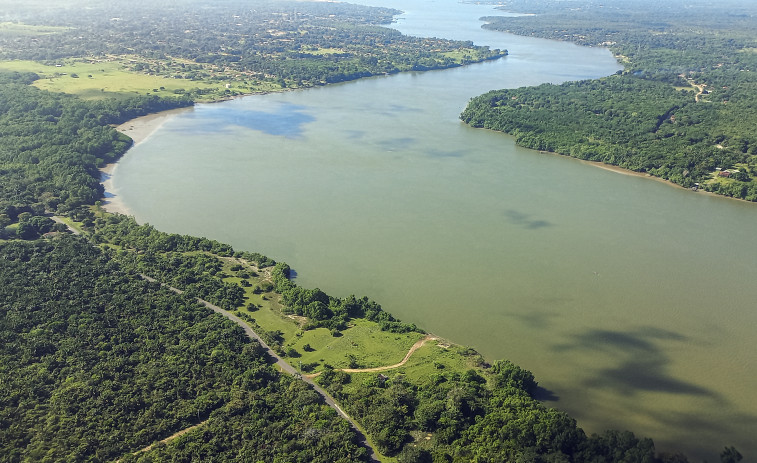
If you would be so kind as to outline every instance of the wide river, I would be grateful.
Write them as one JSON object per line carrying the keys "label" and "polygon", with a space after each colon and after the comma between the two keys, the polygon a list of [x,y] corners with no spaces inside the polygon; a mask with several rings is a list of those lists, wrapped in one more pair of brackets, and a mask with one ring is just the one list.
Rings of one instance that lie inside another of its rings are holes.
{"label": "wide river", "polygon": [[488,90],[606,76],[620,69],[608,50],[481,30],[478,17],[500,13],[490,7],[446,0],[371,0],[407,11],[394,26],[408,34],[470,40],[511,52],[506,59],[449,70],[395,75],[300,91],[241,98],[224,103],[200,105],[173,118],[127,154],[114,172],[114,192],[140,222],[148,222],[165,231],[207,236],[287,262],[296,270],[299,285],[320,288],[334,295],[368,295],[398,317],[458,343],[474,346],[489,359],[507,358],[533,371],[546,392],[546,403],[571,413],[589,433],[617,427],[655,438],[658,449],[686,451],[690,456],[714,461],[724,446],[734,445],[750,460],[757,458],[757,309],[757,205],[691,192],[653,180],[607,171],[572,159],[518,148],[507,135],[469,128],[457,119],[469,99]]}

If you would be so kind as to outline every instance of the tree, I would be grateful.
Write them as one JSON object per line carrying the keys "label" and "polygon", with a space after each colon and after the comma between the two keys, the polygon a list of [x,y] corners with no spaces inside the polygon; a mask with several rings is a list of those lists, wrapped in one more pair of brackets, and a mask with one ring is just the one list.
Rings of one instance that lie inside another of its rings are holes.
{"label": "tree", "polygon": [[742,460],[743,457],[737,449],[733,446],[729,447],[726,447],[720,456],[721,460],[721,463],[737,463]]}

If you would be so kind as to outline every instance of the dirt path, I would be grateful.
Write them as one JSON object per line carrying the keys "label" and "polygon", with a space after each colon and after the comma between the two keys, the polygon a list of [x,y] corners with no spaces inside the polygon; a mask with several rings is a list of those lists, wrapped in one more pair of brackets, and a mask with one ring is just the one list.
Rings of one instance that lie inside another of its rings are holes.
{"label": "dirt path", "polygon": [[76,235],[80,235],[81,233],[80,231],[65,222],[61,217],[53,215],[48,216],[54,221],[61,224],[65,225],[72,234]]}
{"label": "dirt path", "polygon": [[695,94],[695,102],[700,102],[703,95],[704,95],[705,87],[706,85],[702,84],[698,84],[696,83],[691,79],[687,79],[687,81],[691,86],[695,87],[698,91],[699,92]]}
{"label": "dirt path", "polygon": [[[258,342],[276,362],[276,364],[282,372],[286,372],[307,382],[317,393],[323,397],[326,404],[336,410],[339,415],[350,423],[354,431],[358,436],[362,445],[369,450],[372,461],[379,461],[377,454],[357,424],[336,402],[327,392],[318,385],[313,382],[311,378],[303,377],[288,363],[284,360],[263,341],[258,334],[253,331],[250,326],[237,316],[211,303],[197,297],[198,302],[217,313],[222,315],[242,327],[248,337]],[[163,286],[178,294],[183,294],[182,290],[160,283]],[[147,281],[158,283],[155,279],[140,273],[140,277]],[[195,427],[180,431],[181,432],[189,431]],[[202,423],[195,426],[200,426]]]}
{"label": "dirt path", "polygon": [[[394,369],[405,365],[415,351],[422,347],[426,342],[439,339],[439,338],[431,335],[427,335],[418,341],[411,347],[402,361],[393,365],[377,367],[357,369],[339,369],[337,370],[349,373],[378,372]],[[306,378],[311,379],[320,376],[321,372],[305,376]]]}
{"label": "dirt path", "polygon": [[156,443],[150,445],[138,451],[133,453],[134,456],[140,453],[147,452],[151,450],[156,446],[162,444],[166,444],[171,441],[195,429],[204,425],[207,421],[207,420],[200,423],[190,427],[182,430]]}

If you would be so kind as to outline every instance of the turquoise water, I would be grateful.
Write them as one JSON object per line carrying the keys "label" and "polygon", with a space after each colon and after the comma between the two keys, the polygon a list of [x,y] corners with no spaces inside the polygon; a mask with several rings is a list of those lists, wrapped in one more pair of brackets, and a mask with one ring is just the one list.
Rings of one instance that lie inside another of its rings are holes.
{"label": "turquoise water", "polygon": [[456,69],[382,77],[302,91],[249,97],[201,106],[175,117],[125,156],[114,174],[115,192],[139,219],[167,231],[207,236],[287,262],[297,271],[299,284],[343,296],[353,293],[374,298],[393,314],[461,344],[472,345],[490,359],[508,358],[533,371],[550,394],[548,404],[569,411],[590,432],[616,426],[654,437],[659,447],[713,460],[724,445],[735,445],[746,455],[757,455],[753,440],[757,426],[757,358],[752,343],[757,322],[757,250],[753,231],[757,229],[757,206],[686,191],[656,181],[607,171],[567,158],[520,149],[505,135],[466,127],[457,117],[471,97],[492,89],[600,77],[620,69],[607,50],[480,30],[478,17],[497,13],[488,6],[418,0],[397,7],[406,11],[395,26],[406,33],[464,39],[511,51],[506,59]]}

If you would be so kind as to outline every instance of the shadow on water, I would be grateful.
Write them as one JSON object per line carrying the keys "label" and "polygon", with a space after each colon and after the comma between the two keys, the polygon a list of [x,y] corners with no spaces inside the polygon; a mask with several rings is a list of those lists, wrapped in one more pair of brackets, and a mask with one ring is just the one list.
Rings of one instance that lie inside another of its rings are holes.
{"label": "shadow on water", "polygon": [[428,155],[435,158],[460,158],[466,155],[465,151],[461,150],[457,150],[451,151],[434,149],[427,151]]}
{"label": "shadow on water", "polygon": [[561,399],[552,391],[547,389],[540,386],[537,386],[536,390],[533,395],[534,399],[544,402],[557,402]]}
{"label": "shadow on water", "polygon": [[[753,443],[743,437],[743,429],[757,429],[757,416],[743,413],[726,406],[722,411],[724,417],[721,423],[713,423],[711,417],[701,415],[697,413],[662,413],[653,409],[647,412],[662,425],[672,429],[684,429],[686,434],[704,436],[720,436],[702,439],[698,442],[687,443],[688,453],[695,455],[708,455],[720,448],[733,445],[743,453],[744,461],[756,461],[754,453],[746,453]],[[668,444],[671,448],[676,446],[677,442],[673,441]]]}
{"label": "shadow on water", "polygon": [[408,137],[402,137],[398,138],[394,138],[382,140],[377,142],[377,144],[382,150],[387,151],[400,151],[409,149],[410,147],[418,142],[418,140],[414,138]]}
{"label": "shadow on water", "polygon": [[523,306],[523,312],[506,312],[501,314],[502,316],[514,319],[530,329],[535,330],[544,330],[552,328],[561,315],[558,311],[546,311],[540,309],[550,304],[551,307],[557,307],[564,303],[567,299],[559,298],[537,298],[535,304],[527,304]]}
{"label": "shadow on water", "polygon": [[298,275],[297,271],[291,268],[289,270],[289,279],[293,281],[296,280],[296,279]]}
{"label": "shadow on water", "polygon": [[504,216],[512,223],[527,229],[533,230],[553,226],[554,224],[545,220],[533,219],[531,215],[513,210],[504,210]]}
{"label": "shadow on water", "polygon": [[[553,350],[559,352],[583,351],[602,354],[610,360],[611,365],[585,371],[587,377],[580,383],[586,388],[608,390],[619,396],[631,397],[638,411],[661,428],[672,430],[663,438],[655,437],[655,442],[661,449],[679,449],[682,442],[686,442],[686,453],[699,458],[710,457],[718,447],[733,445],[742,449],[749,449],[754,443],[749,439],[744,438],[744,428],[757,429],[757,416],[744,412],[741,404],[732,402],[717,392],[678,378],[671,372],[672,361],[665,352],[670,352],[670,343],[688,343],[691,339],[679,333],[654,327],[640,327],[629,330],[592,330],[571,336],[569,342],[552,346]],[[696,397],[696,401],[708,412],[704,414],[696,410],[679,411],[657,406],[655,402],[647,402],[644,394],[667,394],[671,397],[676,396]],[[698,440],[689,439],[692,435],[701,436]],[[539,397],[542,401],[550,400]]]}
{"label": "shadow on water", "polygon": [[613,367],[596,369],[584,382],[585,386],[612,389],[623,395],[634,395],[645,392],[658,392],[704,396],[719,400],[718,394],[694,384],[677,379],[668,372],[671,360],[666,353],[667,349],[657,344],[662,341],[683,342],[687,341],[686,337],[676,333],[651,327],[630,331],[593,330],[572,336],[572,342],[553,346],[554,351],[585,350],[608,354],[616,363]]}
{"label": "shadow on water", "polygon": [[362,130],[346,130],[342,132],[344,132],[348,140],[360,140],[364,138],[366,136],[367,132]]}

